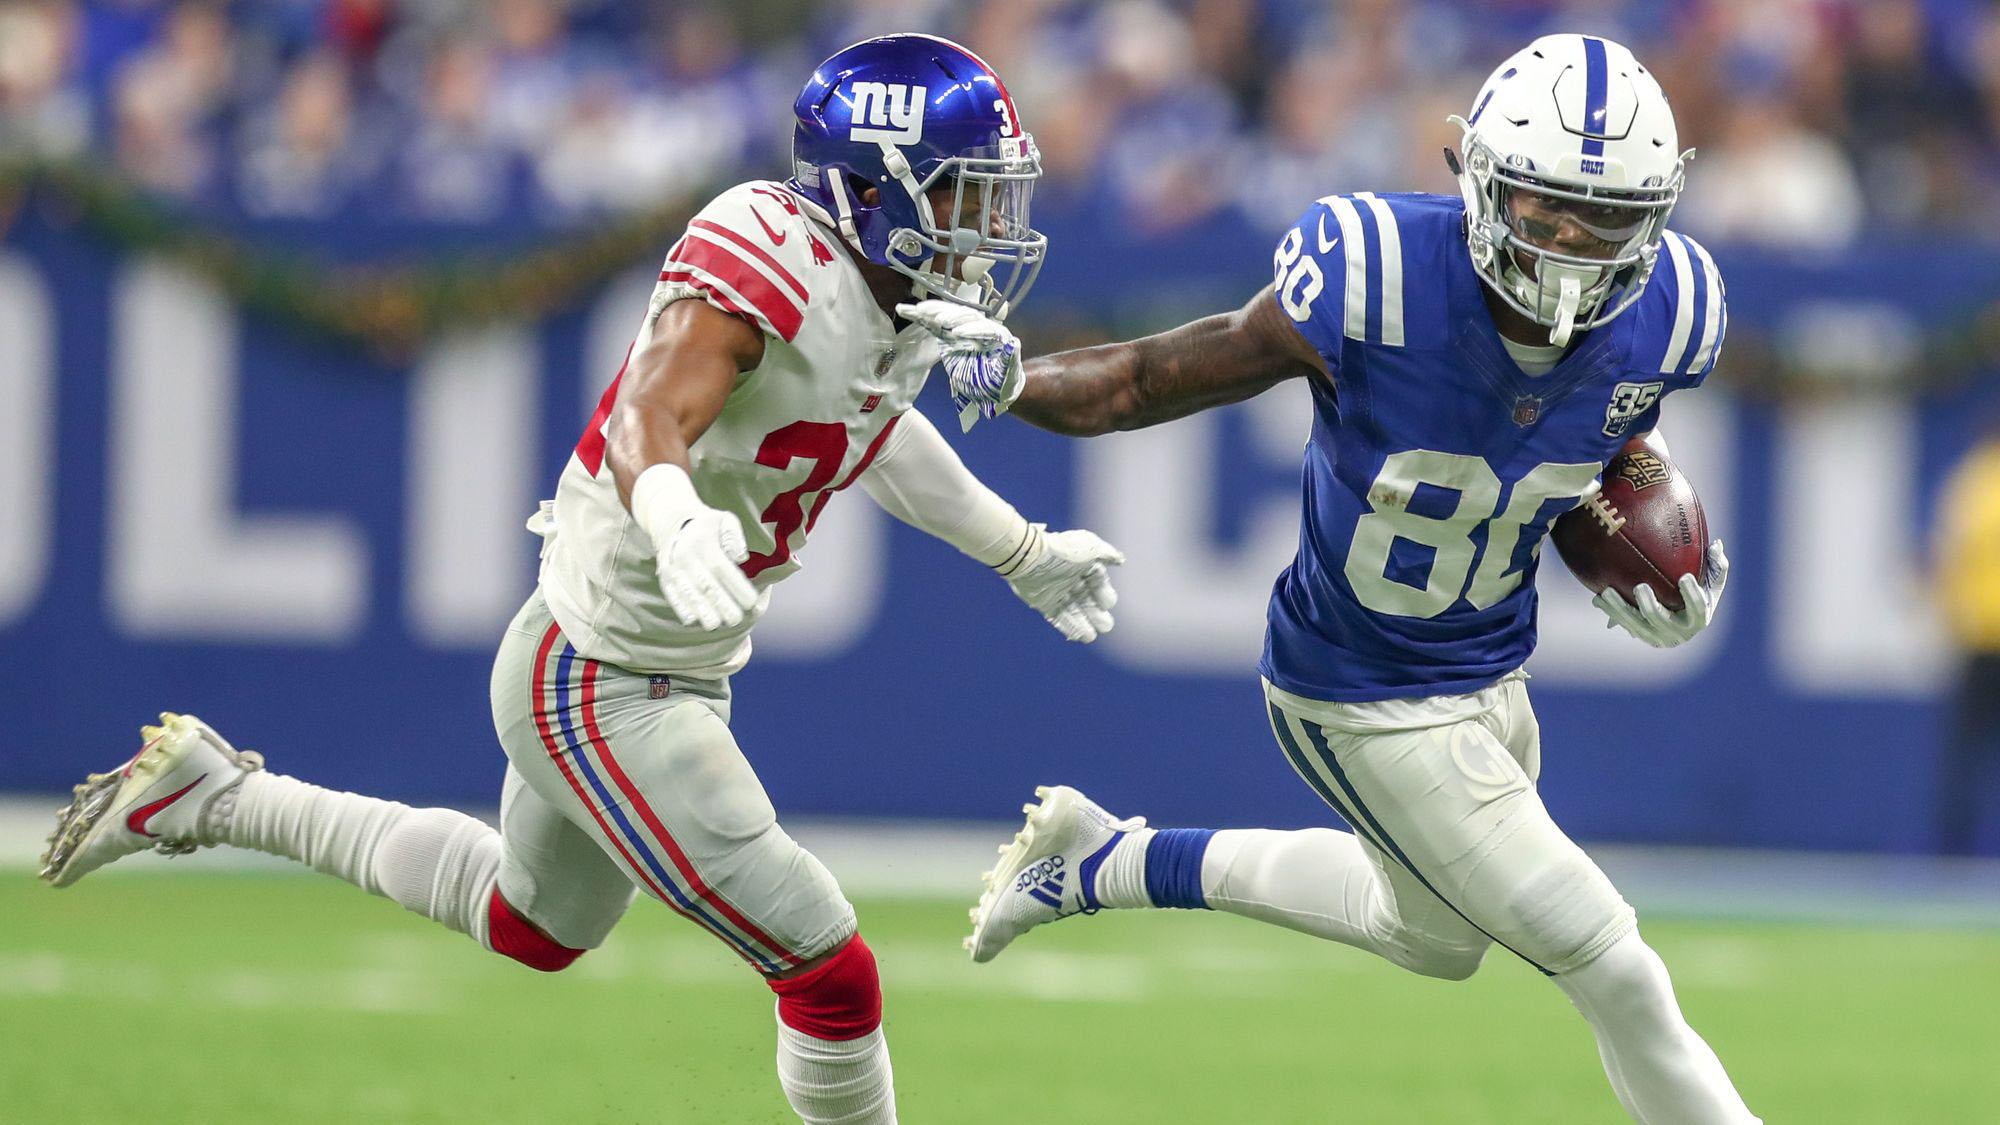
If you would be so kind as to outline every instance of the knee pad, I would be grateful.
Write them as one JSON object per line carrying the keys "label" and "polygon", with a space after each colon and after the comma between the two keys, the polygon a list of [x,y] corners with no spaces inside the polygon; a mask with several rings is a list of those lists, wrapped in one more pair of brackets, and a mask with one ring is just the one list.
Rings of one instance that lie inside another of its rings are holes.
{"label": "knee pad", "polygon": [[569,948],[554,941],[525,919],[519,916],[495,888],[490,896],[488,910],[488,939],[492,950],[539,971],[556,972],[566,968],[586,951]]}
{"label": "knee pad", "polygon": [[864,1037],[880,1027],[882,1006],[877,966],[873,955],[858,933],[854,935],[826,962],[809,971],[791,978],[770,978],[767,982],[778,998],[778,1017],[785,1026],[807,1035],[826,1040],[845,1041]]}
{"label": "knee pad", "polygon": [[1564,973],[1591,962],[1636,927],[1636,917],[1632,909],[1593,862],[1578,850],[1568,859],[1548,865],[1518,887],[1509,905],[1514,934],[1501,936],[1549,973]]}

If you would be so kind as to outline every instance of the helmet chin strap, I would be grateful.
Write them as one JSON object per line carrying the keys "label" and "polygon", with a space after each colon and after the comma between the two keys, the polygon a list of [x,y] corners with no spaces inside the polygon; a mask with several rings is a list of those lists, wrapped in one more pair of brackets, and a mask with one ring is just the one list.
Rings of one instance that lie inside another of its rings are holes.
{"label": "helmet chin strap", "polygon": [[859,234],[854,214],[854,202],[849,192],[844,176],[836,175],[828,177],[836,205],[836,226],[842,237],[857,251],[865,255],[866,251]]}

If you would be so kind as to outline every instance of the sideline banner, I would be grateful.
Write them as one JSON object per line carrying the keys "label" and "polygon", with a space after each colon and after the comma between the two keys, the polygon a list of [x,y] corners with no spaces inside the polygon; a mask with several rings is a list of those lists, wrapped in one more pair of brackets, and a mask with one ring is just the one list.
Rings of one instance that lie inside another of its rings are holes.
{"label": "sideline banner", "polygon": [[[196,712],[285,771],[330,785],[412,800],[493,805],[504,765],[487,720],[488,665],[501,628],[532,584],[536,542],[521,524],[554,479],[626,346],[651,285],[643,265],[577,310],[541,323],[481,327],[437,340],[400,367],[243,315],[202,278],[165,260],[125,257],[28,213],[0,245],[0,696],[9,725],[0,790],[56,792],[132,751],[138,725],[163,708]],[[1117,632],[1093,647],[1067,645],[982,568],[888,519],[858,489],[834,498],[796,578],[779,588],[749,669],[736,679],[736,732],[783,814],[1002,818],[1040,782],[1078,783],[1115,811],[1172,823],[1290,826],[1330,821],[1270,742],[1254,671],[1268,586],[1295,548],[1298,454],[1309,420],[1302,387],[1142,433],[1075,443],[1004,421],[953,439],[974,469],[1033,518],[1094,528],[1127,552]],[[1561,822],[1579,838],[1899,850],[1927,847],[1942,688],[1951,666],[1920,581],[1931,496],[1975,427],[1977,387],[1947,397],[1857,393],[1777,406],[1710,389],[1673,400],[1664,427],[1734,560],[1728,601],[1710,637],[1661,653],[1611,631],[1558,564],[1543,568],[1541,650],[1529,666],[1544,731],[1544,793]],[[1725,250],[1733,330],[1789,346],[1894,349],[1977,292],[1966,271],[2000,273],[1988,260],[1911,274],[1890,298],[1877,268],[1828,262],[1802,274]],[[1209,234],[1208,271],[1193,281],[1127,253],[1052,264],[1036,303],[1129,321],[1144,307],[1211,310],[1241,303],[1264,279],[1258,236]],[[940,380],[925,396],[934,418],[950,414]]]}

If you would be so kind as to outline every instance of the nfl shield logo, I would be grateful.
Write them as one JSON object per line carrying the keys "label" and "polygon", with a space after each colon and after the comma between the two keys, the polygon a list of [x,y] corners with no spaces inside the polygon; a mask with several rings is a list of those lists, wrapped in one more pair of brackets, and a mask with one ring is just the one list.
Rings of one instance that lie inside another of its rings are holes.
{"label": "nfl shield logo", "polygon": [[1540,399],[1536,397],[1522,397],[1517,399],[1512,412],[1512,420],[1518,426],[1527,426],[1532,424],[1538,419],[1541,405]]}
{"label": "nfl shield logo", "polygon": [[660,700],[665,699],[669,696],[671,689],[670,676],[656,674],[648,676],[649,688],[649,698],[653,700]]}

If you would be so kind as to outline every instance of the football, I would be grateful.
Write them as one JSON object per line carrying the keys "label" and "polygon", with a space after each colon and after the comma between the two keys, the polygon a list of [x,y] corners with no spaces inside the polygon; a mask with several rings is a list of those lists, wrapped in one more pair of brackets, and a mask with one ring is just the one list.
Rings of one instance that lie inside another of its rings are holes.
{"label": "football", "polygon": [[1682,575],[1696,574],[1704,583],[1708,581],[1706,556],[1709,536],[1703,509],[1692,485],[1669,461],[1638,438],[1630,441],[1606,467],[1599,494],[1556,520],[1550,534],[1558,553],[1571,572],[1594,594],[1610,586],[1630,601],[1636,585],[1649,584],[1664,607],[1673,612],[1683,608],[1678,586]]}

